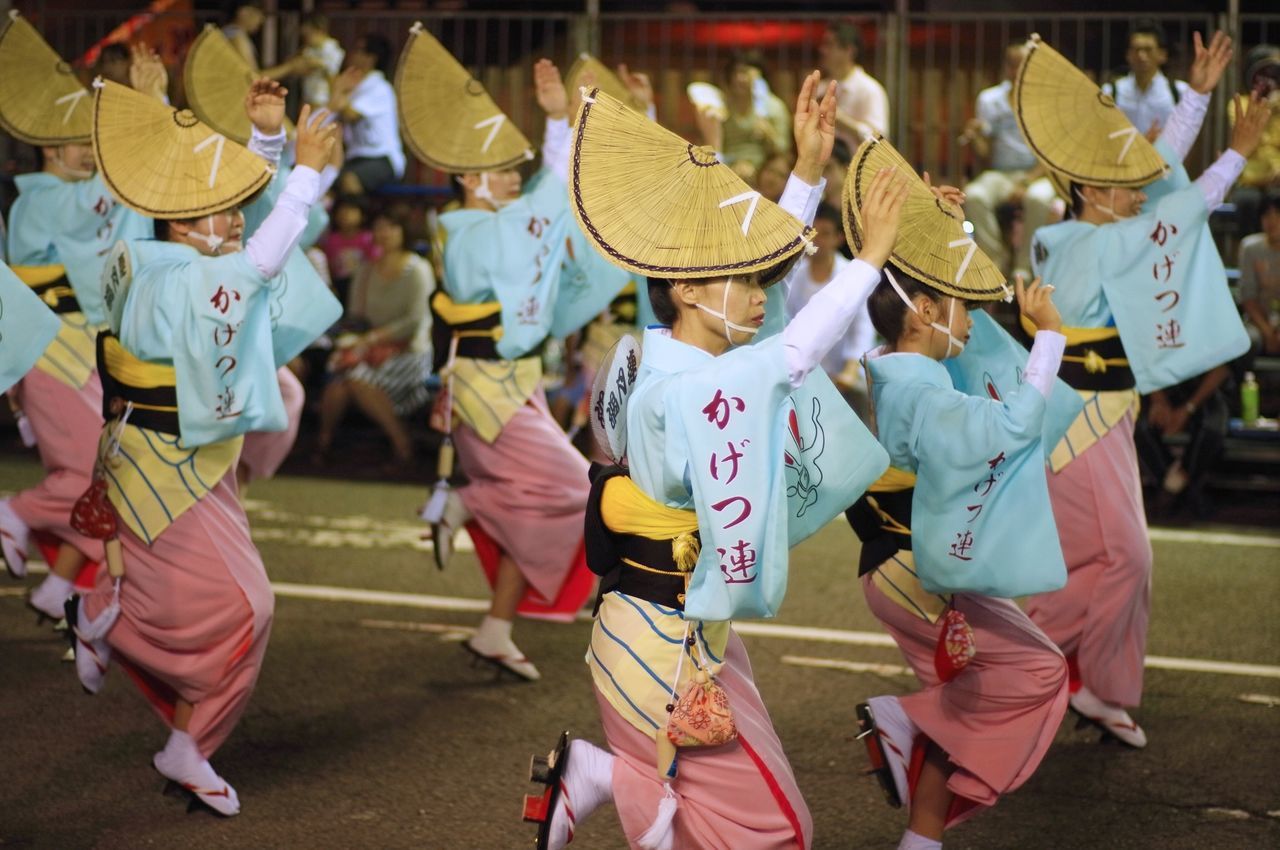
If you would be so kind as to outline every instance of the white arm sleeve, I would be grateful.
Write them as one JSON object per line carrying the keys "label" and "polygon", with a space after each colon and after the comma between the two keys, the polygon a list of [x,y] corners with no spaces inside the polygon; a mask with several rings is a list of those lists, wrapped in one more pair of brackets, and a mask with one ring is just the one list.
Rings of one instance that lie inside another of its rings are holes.
{"label": "white arm sleeve", "polygon": [[797,389],[829,351],[842,340],[848,327],[860,311],[865,310],[867,299],[881,277],[880,270],[861,260],[855,259],[845,266],[835,278],[819,290],[785,327],[782,332],[782,343],[791,386]]}
{"label": "white arm sleeve", "polygon": [[778,202],[780,207],[803,222],[807,226],[811,226],[818,207],[822,199],[826,184],[825,178],[821,178],[817,185],[810,185],[792,172]]}
{"label": "white arm sleeve", "polygon": [[307,223],[309,209],[319,196],[320,174],[310,167],[298,166],[290,173],[284,189],[272,210],[250,239],[245,250],[252,264],[265,279],[273,278],[282,270],[291,252],[298,244]]}
{"label": "white arm sleeve", "polygon": [[1040,392],[1042,396],[1048,399],[1061,364],[1067,339],[1062,333],[1046,330],[1040,330],[1036,332],[1025,371],[1025,382]]}
{"label": "white arm sleeve", "polygon": [[319,184],[318,197],[321,197],[330,190],[340,174],[340,170],[336,167],[332,165],[326,165],[319,174]]}
{"label": "white arm sleeve", "polygon": [[546,122],[543,144],[543,166],[549,169],[558,176],[563,183],[568,184],[568,177],[571,134],[568,119],[555,120],[548,118]]}
{"label": "white arm sleeve", "polygon": [[1247,160],[1236,151],[1229,148],[1207,169],[1196,179],[1195,184],[1202,192],[1208,209],[1212,211],[1222,203],[1227,193],[1243,171]]}
{"label": "white arm sleeve", "polygon": [[251,131],[251,136],[247,146],[249,150],[274,166],[278,166],[287,140],[286,132],[282,129],[277,135],[267,136],[260,133],[255,125]]}
{"label": "white arm sleeve", "polygon": [[1164,142],[1174,150],[1179,162],[1186,158],[1199,133],[1203,123],[1211,96],[1206,94],[1202,94],[1188,87],[1177,104],[1160,136],[1160,140]]}

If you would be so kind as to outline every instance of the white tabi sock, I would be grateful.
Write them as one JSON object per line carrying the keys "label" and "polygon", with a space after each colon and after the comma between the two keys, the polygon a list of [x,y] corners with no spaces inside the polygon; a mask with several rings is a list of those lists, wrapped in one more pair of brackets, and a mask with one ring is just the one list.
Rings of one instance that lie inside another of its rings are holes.
{"label": "white tabi sock", "polygon": [[59,619],[65,615],[64,607],[66,601],[73,593],[73,583],[51,572],[39,586],[34,589],[30,596],[30,604],[42,612],[55,619]]}
{"label": "white tabi sock", "polygon": [[907,775],[911,760],[915,738],[919,733],[919,729],[905,712],[896,696],[871,697],[868,701],[874,715],[876,724],[881,735],[885,751],[901,800],[906,807],[910,807],[910,796]]}
{"label": "white tabi sock", "polygon": [[584,740],[573,740],[569,750],[568,762],[561,778],[561,792],[553,812],[549,834],[549,848],[558,850],[570,842],[577,824],[582,823],[601,804],[612,799],[612,772],[615,756]]}
{"label": "white tabi sock", "polygon": [[173,729],[164,749],[154,754],[153,765],[162,775],[177,782],[196,794],[217,811],[225,815],[235,815],[240,808],[235,790],[215,772],[208,760],[201,755],[193,738],[186,732]]}
{"label": "white tabi sock", "polygon": [[471,640],[471,645],[478,651],[491,655],[504,655],[519,654],[511,638],[513,623],[508,620],[499,619],[486,614],[477,630],[476,634]]}
{"label": "white tabi sock", "polygon": [[898,850],[940,850],[943,846],[941,841],[934,840],[920,835],[908,829],[904,834],[898,846]]}

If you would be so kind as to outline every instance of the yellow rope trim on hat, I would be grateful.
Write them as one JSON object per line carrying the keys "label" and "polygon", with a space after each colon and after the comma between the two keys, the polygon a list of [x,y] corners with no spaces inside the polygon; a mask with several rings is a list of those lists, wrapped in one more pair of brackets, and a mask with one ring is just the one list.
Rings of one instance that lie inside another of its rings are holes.
{"label": "yellow rope trim on hat", "polygon": [[9,268],[26,284],[31,287],[40,286],[57,280],[65,276],[65,266],[57,264],[48,265],[14,265]]}
{"label": "yellow rope trim on hat", "polygon": [[[117,380],[131,387],[145,389],[172,387],[176,385],[176,371],[172,368],[144,362],[128,352],[114,336],[107,336],[103,342],[103,355],[108,373]],[[159,407],[158,410],[176,410],[176,408]]]}

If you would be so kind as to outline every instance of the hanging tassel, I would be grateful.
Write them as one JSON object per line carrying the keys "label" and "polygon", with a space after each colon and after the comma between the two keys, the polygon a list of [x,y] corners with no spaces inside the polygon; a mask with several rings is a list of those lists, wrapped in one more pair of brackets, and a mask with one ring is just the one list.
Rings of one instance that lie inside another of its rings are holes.
{"label": "hanging tassel", "polygon": [[674,828],[673,823],[678,804],[678,799],[672,789],[670,783],[664,783],[665,795],[659,804],[656,818],[649,828],[636,841],[637,846],[645,850],[673,850],[674,844]]}
{"label": "hanging tassel", "polygon": [[450,487],[446,479],[439,479],[435,484],[432,494],[420,515],[421,519],[433,525],[440,523],[447,503]]}

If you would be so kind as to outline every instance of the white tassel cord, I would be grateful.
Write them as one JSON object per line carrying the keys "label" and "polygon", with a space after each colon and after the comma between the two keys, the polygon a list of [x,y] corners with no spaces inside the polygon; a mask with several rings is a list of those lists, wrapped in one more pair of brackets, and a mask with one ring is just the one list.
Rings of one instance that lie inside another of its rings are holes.
{"label": "white tassel cord", "polygon": [[665,794],[658,807],[658,811],[654,821],[646,831],[636,841],[637,846],[645,850],[674,850],[674,818],[678,805],[678,799],[673,791],[670,783],[664,783]]}

